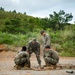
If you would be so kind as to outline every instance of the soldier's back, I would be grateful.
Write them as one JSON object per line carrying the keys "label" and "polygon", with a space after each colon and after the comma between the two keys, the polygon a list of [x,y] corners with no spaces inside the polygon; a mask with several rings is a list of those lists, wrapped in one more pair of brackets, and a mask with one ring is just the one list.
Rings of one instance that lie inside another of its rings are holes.
{"label": "soldier's back", "polygon": [[49,50],[52,55],[53,59],[57,60],[58,62],[59,60],[59,56],[57,52],[57,51],[51,49]]}

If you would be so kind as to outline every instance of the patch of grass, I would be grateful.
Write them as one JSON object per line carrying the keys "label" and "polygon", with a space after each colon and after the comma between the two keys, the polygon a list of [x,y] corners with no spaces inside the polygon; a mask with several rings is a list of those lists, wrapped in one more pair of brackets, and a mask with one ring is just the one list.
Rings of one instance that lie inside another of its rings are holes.
{"label": "patch of grass", "polygon": [[56,50],[57,52],[61,52],[63,49],[61,46],[61,45],[54,43],[56,44],[52,44],[52,48]]}
{"label": "patch of grass", "polygon": [[[64,30],[56,31],[54,31],[49,29],[46,31],[50,34],[51,40],[51,44],[53,44],[53,46],[61,55],[62,56],[75,56],[75,28],[74,27],[72,28],[68,29],[70,28],[65,28]],[[21,46],[26,45],[27,46],[29,41],[33,38],[36,38],[40,43],[41,45],[43,43],[42,38],[42,36],[40,34],[40,30],[37,31],[37,30],[33,32],[29,32],[25,34],[21,34],[20,32],[20,34],[16,34],[4,33],[0,32],[0,44],[5,44],[17,46]]]}
{"label": "patch of grass", "polygon": [[31,33],[31,32],[25,35],[23,34],[19,34],[15,35],[15,34],[4,33],[0,32],[0,44],[6,44],[10,45],[19,46],[27,45],[29,41],[33,38],[37,38],[38,40],[38,34],[36,33]]}
{"label": "patch of grass", "polygon": [[60,56],[67,57],[75,57],[75,53],[73,52],[71,53],[67,51],[68,52],[62,51],[60,54]]}

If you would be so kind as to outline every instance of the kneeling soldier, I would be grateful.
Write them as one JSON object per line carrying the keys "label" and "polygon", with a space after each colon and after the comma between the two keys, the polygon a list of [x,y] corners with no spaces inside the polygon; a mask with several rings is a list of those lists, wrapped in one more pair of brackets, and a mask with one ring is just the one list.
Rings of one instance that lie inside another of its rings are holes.
{"label": "kneeling soldier", "polygon": [[48,66],[55,65],[59,62],[59,58],[58,53],[54,50],[50,49],[50,46],[48,45],[46,46],[45,47],[44,57],[45,63],[46,65],[44,66]]}
{"label": "kneeling soldier", "polygon": [[21,51],[16,55],[14,61],[16,65],[17,70],[18,69],[23,67],[27,67],[30,68],[30,60],[29,55],[26,51],[26,46],[23,46]]}

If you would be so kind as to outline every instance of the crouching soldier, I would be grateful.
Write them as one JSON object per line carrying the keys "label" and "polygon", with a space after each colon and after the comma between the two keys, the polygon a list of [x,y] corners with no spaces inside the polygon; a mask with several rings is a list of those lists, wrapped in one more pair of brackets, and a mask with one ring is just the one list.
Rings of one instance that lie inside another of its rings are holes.
{"label": "crouching soldier", "polygon": [[14,66],[18,69],[22,69],[20,68],[26,67],[30,68],[30,61],[28,52],[26,52],[26,46],[23,46],[21,51],[19,51],[17,55],[15,57],[14,61],[16,65]]}
{"label": "crouching soldier", "polygon": [[59,62],[59,58],[58,53],[54,50],[50,49],[50,46],[48,45],[46,46],[45,47],[44,57],[45,63],[46,65],[44,66],[49,66],[53,65],[54,66]]}

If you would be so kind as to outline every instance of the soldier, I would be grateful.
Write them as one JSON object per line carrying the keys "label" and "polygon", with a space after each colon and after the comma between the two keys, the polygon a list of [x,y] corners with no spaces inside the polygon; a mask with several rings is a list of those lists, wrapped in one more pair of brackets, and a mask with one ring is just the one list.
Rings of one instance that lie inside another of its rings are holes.
{"label": "soldier", "polygon": [[28,44],[28,49],[29,57],[31,57],[31,54],[34,52],[36,56],[39,66],[39,68],[41,68],[41,64],[40,55],[40,46],[39,42],[35,39],[31,40]]}
{"label": "soldier", "polygon": [[50,49],[50,46],[48,44],[45,48],[44,58],[46,65],[46,66],[55,65],[59,62],[59,58],[58,53],[54,50]]}
{"label": "soldier", "polygon": [[15,57],[14,61],[16,65],[15,67],[18,69],[19,68],[25,67],[25,66],[29,68],[30,68],[30,62],[29,55],[26,51],[26,46],[23,46],[21,51],[19,51],[17,55]]}
{"label": "soldier", "polygon": [[39,33],[41,33],[42,36],[43,34],[44,39],[43,37],[44,45],[44,49],[46,45],[51,45],[50,37],[48,33],[47,33],[43,30]]}

